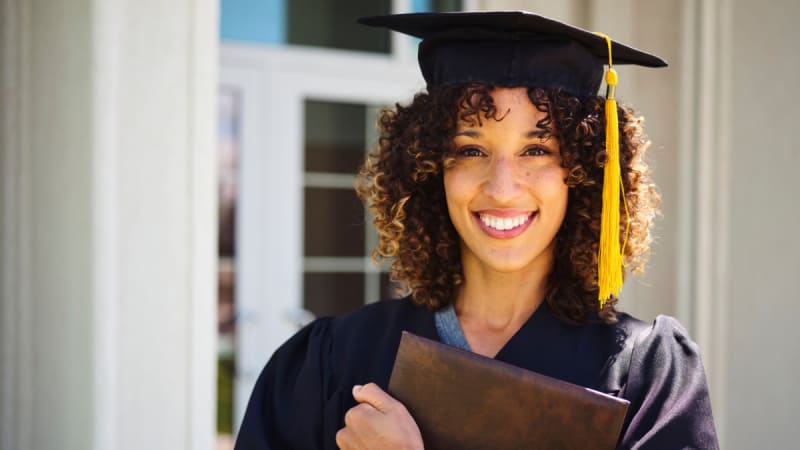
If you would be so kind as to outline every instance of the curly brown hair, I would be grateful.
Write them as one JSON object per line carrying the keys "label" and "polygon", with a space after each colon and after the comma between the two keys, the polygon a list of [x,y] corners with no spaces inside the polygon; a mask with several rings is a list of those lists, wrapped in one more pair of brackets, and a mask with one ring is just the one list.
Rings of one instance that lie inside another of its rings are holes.
{"label": "curly brown hair", "polygon": [[[381,131],[377,151],[368,157],[356,180],[356,192],[374,214],[373,222],[378,232],[378,244],[372,255],[375,260],[391,259],[391,277],[411,289],[413,301],[432,310],[445,306],[454,298],[455,290],[462,280],[459,237],[450,220],[446,204],[442,172],[453,156],[453,139],[460,121],[480,124],[482,120],[502,120],[490,95],[495,86],[479,84],[463,84],[435,88],[418,93],[410,104],[382,111],[378,123]],[[581,98],[553,89],[528,88],[528,96],[535,107],[547,115],[538,124],[539,128],[553,130],[560,143],[562,166],[569,170],[565,182],[569,187],[567,214],[555,240],[554,265],[548,278],[546,301],[559,319],[569,323],[583,323],[595,317],[606,323],[616,323],[615,297],[598,313],[597,259],[602,201],[602,182],[605,153],[604,99],[596,96]],[[651,231],[660,200],[643,157],[649,143],[643,136],[643,120],[626,107],[619,107],[620,155],[624,191],[629,215],[621,211],[621,234],[629,227],[624,252],[626,269],[636,273],[642,271],[649,254]]]}

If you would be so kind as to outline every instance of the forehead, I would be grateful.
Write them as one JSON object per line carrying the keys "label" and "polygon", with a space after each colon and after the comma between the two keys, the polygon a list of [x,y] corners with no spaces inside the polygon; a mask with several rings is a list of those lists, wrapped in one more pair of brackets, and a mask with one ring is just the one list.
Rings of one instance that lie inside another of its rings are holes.
{"label": "forehead", "polygon": [[[516,127],[533,128],[538,128],[539,123],[547,118],[547,113],[537,108],[530,98],[528,88],[524,87],[496,87],[487,93],[491,98],[493,108],[489,110],[482,108],[482,96],[486,95],[485,91],[471,94],[468,105],[475,114],[460,115],[458,129],[496,125],[502,128]],[[474,120],[476,114],[480,114],[480,120]],[[462,104],[462,110],[467,110],[466,105]]]}
{"label": "forehead", "polygon": [[523,87],[514,87],[510,88],[506,87],[498,87],[489,92],[496,106],[501,110],[514,108],[519,109],[525,109],[529,108],[536,109],[530,99],[527,88]]}

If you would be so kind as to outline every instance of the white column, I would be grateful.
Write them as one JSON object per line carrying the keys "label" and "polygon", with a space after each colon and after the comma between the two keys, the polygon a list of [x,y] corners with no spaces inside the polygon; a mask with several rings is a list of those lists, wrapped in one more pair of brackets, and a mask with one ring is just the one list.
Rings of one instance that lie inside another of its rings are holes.
{"label": "white column", "polygon": [[0,442],[2,448],[47,449],[212,448],[214,431],[216,202],[215,108],[217,61],[217,2],[206,0],[167,2],[155,0],[73,0],[58,2],[42,0],[2,0],[2,9],[2,172],[2,360]]}
{"label": "white column", "polygon": [[677,134],[681,142],[677,151],[678,210],[677,238],[678,250],[676,281],[677,298],[676,311],[700,347],[703,354],[718,434],[723,448],[727,448],[726,423],[728,398],[725,394],[728,374],[725,367],[728,355],[726,333],[729,323],[727,312],[730,279],[728,269],[730,197],[729,167],[731,162],[730,141],[731,83],[730,4],[728,0],[699,1],[687,0],[683,4],[681,33],[682,51],[677,62],[680,66],[680,115]]}
{"label": "white column", "polygon": [[762,2],[755,0],[718,0],[723,10],[713,11],[723,27],[717,51],[726,57],[728,64],[721,67],[725,91],[722,99],[728,126],[721,146],[728,158],[723,190],[726,197],[724,246],[725,276],[719,280],[725,291],[720,294],[724,302],[723,319],[727,324],[724,336],[726,347],[718,371],[724,374],[725,448],[736,450],[756,448],[788,449],[797,447],[797,417],[800,412],[800,386],[797,375],[800,371],[800,329],[796,318],[800,316],[800,295],[796,286],[800,269],[800,237],[797,232],[800,213],[798,196],[797,169],[800,165],[800,149],[797,144],[800,91],[797,87],[797,74],[800,69],[800,55],[795,48],[800,36],[796,21],[800,14],[800,3],[793,0]]}

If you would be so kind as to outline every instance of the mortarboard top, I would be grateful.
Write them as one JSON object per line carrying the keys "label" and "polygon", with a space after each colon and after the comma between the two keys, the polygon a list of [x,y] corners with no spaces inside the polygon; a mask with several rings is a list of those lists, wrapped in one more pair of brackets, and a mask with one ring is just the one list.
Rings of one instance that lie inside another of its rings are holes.
{"label": "mortarboard top", "polygon": [[[418,54],[420,68],[429,87],[474,82],[503,86],[532,86],[556,88],[578,96],[596,95],[601,84],[604,64],[608,62],[608,44],[604,36],[526,11],[490,11],[481,12],[417,13],[363,17],[358,20],[360,24],[386,28],[423,39]],[[668,64],[661,58],[611,40],[613,64],[635,64],[650,67],[663,67]]]}

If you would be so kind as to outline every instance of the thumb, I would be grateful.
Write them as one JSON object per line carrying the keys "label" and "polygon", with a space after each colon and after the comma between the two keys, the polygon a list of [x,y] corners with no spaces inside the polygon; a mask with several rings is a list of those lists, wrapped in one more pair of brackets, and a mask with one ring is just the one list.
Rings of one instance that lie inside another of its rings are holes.
{"label": "thumb", "polygon": [[398,402],[387,393],[380,388],[376,383],[369,383],[363,386],[357,385],[353,388],[353,398],[360,403],[367,403],[379,411],[384,412]]}

